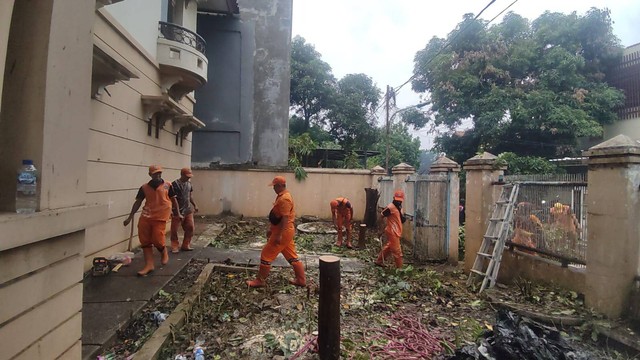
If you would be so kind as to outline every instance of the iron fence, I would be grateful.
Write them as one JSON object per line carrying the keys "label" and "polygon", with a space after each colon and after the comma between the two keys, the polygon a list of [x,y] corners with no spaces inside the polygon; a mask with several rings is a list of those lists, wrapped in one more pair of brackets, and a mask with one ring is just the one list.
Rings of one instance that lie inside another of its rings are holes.
{"label": "iron fence", "polygon": [[565,266],[570,264],[579,265],[586,265],[587,234],[587,182],[586,175],[580,174],[570,174],[566,175],[557,175],[509,176],[505,177],[505,182],[517,182],[520,186],[518,197],[514,210],[514,215],[508,245],[515,247],[524,252],[560,261]]}
{"label": "iron fence", "polygon": [[178,42],[189,46],[204,54],[206,47],[206,42],[201,36],[194,32],[178,25],[161,21],[159,24],[159,37]]}

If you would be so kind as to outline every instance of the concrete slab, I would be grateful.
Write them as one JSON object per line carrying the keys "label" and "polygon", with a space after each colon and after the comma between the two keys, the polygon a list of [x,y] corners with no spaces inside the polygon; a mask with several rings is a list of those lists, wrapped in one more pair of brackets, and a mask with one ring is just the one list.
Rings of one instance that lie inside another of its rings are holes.
{"label": "concrete slab", "polygon": [[82,321],[82,341],[83,345],[93,345],[100,346],[111,341],[115,335],[117,331],[127,324],[131,318],[132,314],[136,313],[145,306],[146,301],[134,301],[130,302],[92,303],[85,303],[83,306],[83,313],[91,314],[91,316],[83,316]]}
{"label": "concrete slab", "polygon": [[84,296],[83,303],[100,303],[115,302],[138,301],[147,301],[172,279],[172,275],[162,276],[156,274],[145,277],[130,276],[124,281],[124,277],[120,276],[111,276],[87,278],[84,283]]}
{"label": "concrete slab", "polygon": [[[201,250],[197,257],[203,259],[209,259],[210,262],[219,263],[228,263],[240,266],[258,266],[260,257],[260,250],[246,249],[224,249],[208,247]],[[362,270],[366,265],[362,262],[356,259],[348,258],[341,258],[341,267],[343,272],[357,272]],[[307,266],[315,268],[319,267],[319,257],[326,254],[316,254],[312,255],[300,254],[301,259],[305,262]],[[278,267],[288,267],[290,266],[283,256],[278,256],[271,266]]]}
{"label": "concrete slab", "polygon": [[[160,252],[154,251],[155,268],[153,276],[174,276],[181,271],[188,262],[196,255],[196,251],[185,252],[181,252],[177,254],[170,253],[169,256],[170,259],[168,264],[163,266],[160,263]],[[121,267],[118,272],[112,272],[106,277],[117,276],[137,276],[137,272],[144,267],[143,255],[140,251],[132,260],[130,265]]]}
{"label": "concrete slab", "polygon": [[101,347],[97,345],[83,345],[82,348],[82,353],[81,358],[84,360],[91,360],[96,359],[96,358]]}

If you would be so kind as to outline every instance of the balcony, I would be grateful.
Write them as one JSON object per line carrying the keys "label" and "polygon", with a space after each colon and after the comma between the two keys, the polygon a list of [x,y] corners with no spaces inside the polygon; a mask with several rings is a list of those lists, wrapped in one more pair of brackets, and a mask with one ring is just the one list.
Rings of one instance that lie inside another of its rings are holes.
{"label": "balcony", "polygon": [[172,98],[179,99],[186,94],[204,85],[207,81],[207,71],[208,61],[205,55],[205,48],[206,44],[203,38],[194,32],[181,26],[165,22],[159,22],[159,34],[157,44],[158,53],[157,58],[162,76],[162,87]]}

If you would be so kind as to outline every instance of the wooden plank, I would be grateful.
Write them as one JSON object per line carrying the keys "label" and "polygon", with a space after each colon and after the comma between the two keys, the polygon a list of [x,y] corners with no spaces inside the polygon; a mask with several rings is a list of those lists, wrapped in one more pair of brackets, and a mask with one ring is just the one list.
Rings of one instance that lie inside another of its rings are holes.
{"label": "wooden plank", "polygon": [[[90,161],[116,163],[147,166],[151,163],[156,162],[160,162],[168,167],[175,166],[179,166],[190,163],[190,154],[178,151],[174,145],[168,148],[159,146],[155,144],[142,143],[96,131],[89,131],[89,141],[90,145],[88,158]],[[186,149],[178,147],[181,151]],[[106,179],[108,182],[112,179]]]}
{"label": "wooden plank", "polygon": [[82,317],[81,313],[77,313],[57,328],[37,341],[13,359],[14,360],[52,359],[57,358],[68,359],[72,358],[76,359],[80,357],[79,348],[81,345],[80,338],[82,331]]}
{"label": "wooden plank", "polygon": [[25,246],[14,248],[6,251],[0,252],[0,284],[3,284],[11,280],[37,270],[68,257],[82,253],[84,246],[84,240],[82,231],[57,237]]}
{"label": "wooden plank", "polygon": [[3,299],[0,308],[0,323],[3,323],[33,307],[77,283],[82,280],[82,272],[81,270],[83,259],[79,254],[40,270],[6,286],[0,287],[0,299]]}
{"label": "wooden plank", "polygon": [[[82,305],[82,284],[78,284],[58,294],[43,304],[38,306],[27,313],[8,323],[4,324],[0,327],[0,360],[10,359],[47,334],[73,316],[81,311]],[[77,334],[77,338],[80,338],[80,334]]]}

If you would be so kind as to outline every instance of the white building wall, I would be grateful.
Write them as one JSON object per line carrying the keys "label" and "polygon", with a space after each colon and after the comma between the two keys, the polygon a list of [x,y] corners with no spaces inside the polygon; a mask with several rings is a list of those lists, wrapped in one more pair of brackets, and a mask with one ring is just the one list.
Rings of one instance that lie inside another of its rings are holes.
{"label": "white building wall", "polygon": [[111,14],[126,31],[141,44],[148,53],[155,57],[157,53],[158,23],[161,19],[162,11],[162,2],[153,0],[127,0],[111,5],[106,6],[104,9]]}

